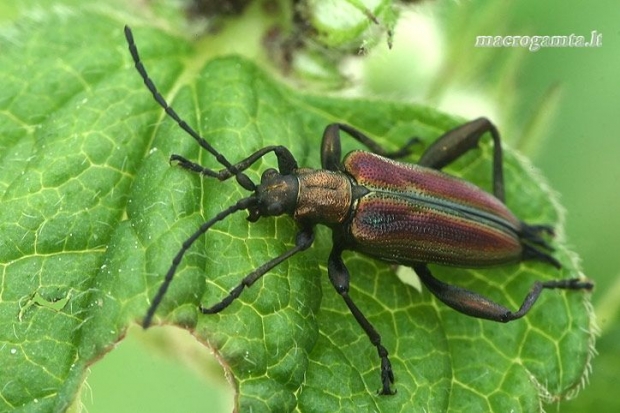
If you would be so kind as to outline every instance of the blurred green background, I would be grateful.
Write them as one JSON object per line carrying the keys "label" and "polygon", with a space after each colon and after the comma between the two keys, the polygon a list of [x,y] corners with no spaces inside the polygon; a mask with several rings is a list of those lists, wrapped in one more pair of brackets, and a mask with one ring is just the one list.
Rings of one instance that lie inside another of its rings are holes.
{"label": "blurred green background", "polygon": [[[467,117],[486,115],[498,123],[506,141],[529,156],[558,193],[567,212],[566,237],[582,259],[584,273],[598,283],[593,299],[601,331],[589,384],[577,399],[554,406],[546,406],[546,410],[567,412],[620,411],[620,400],[615,396],[620,368],[620,324],[617,317],[620,300],[620,164],[619,110],[620,106],[620,31],[620,4],[615,0],[600,0],[595,2],[522,0],[518,2],[489,2],[485,1],[455,2],[448,0],[425,3],[417,15],[408,17],[409,27],[399,25],[393,51],[381,44],[358,69],[362,76],[362,94],[422,102]],[[232,410],[232,392],[214,358],[186,332],[173,328],[156,329],[145,333],[136,328],[110,353],[93,366],[81,396],[83,405],[89,413],[146,411],[153,412],[223,412]],[[548,48],[533,52],[518,48],[476,49],[474,43],[475,35],[584,35],[588,39],[592,30],[602,33],[603,46],[599,48]],[[151,344],[163,340],[192,357],[186,364],[170,358],[182,353],[164,355],[148,349],[163,347]]]}

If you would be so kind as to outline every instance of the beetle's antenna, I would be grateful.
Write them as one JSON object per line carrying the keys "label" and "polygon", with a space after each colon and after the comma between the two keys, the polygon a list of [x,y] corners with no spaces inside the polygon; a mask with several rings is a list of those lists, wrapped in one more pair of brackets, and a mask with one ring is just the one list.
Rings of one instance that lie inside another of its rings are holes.
{"label": "beetle's antenna", "polygon": [[[236,168],[219,152],[214,148],[179,116],[176,112],[166,101],[160,93],[152,80],[149,76],[140,58],[133,36],[130,26],[125,26],[124,31],[128,46],[136,68],[143,80],[145,85],[152,94],[157,103],[165,110],[166,114],[176,121],[179,126],[196,140],[200,145],[214,156],[218,162],[231,172],[231,174],[237,176],[237,179],[244,179],[240,175],[246,176]],[[248,179],[247,177],[244,181]]]}
{"label": "beetle's antenna", "polygon": [[153,299],[145,317],[142,323],[143,328],[148,328],[152,321],[154,314],[167,291],[179,264],[187,251],[197,239],[210,229],[214,224],[224,219],[235,212],[247,209],[257,204],[257,199],[254,195],[240,200],[235,204],[222,211],[210,220],[202,224],[200,228],[189,237],[182,245],[182,247],[174,258],[170,267],[157,293]]}

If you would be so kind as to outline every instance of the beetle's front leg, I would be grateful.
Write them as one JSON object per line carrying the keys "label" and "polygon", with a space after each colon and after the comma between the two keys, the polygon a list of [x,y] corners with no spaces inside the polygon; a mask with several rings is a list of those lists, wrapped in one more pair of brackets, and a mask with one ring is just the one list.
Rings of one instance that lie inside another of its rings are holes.
{"label": "beetle's front leg", "polygon": [[170,162],[176,162],[179,166],[196,173],[215,178],[221,181],[231,178],[232,176],[236,176],[239,183],[247,190],[254,190],[255,186],[243,172],[268,153],[273,152],[277,157],[279,171],[284,175],[288,175],[298,168],[297,162],[291,153],[286,147],[279,145],[265,147],[257,151],[238,163],[232,166],[232,168],[227,168],[217,171],[206,168],[179,155],[173,154],[170,158]]}
{"label": "beetle's front leg", "polygon": [[234,300],[238,298],[244,289],[252,285],[266,273],[275,267],[299,252],[308,249],[312,244],[314,240],[313,227],[306,227],[299,231],[296,237],[295,246],[257,268],[249,274],[245,276],[239,284],[228,293],[230,294],[221,301],[210,307],[206,307],[200,306],[200,311],[204,314],[215,314],[227,308]]}
{"label": "beetle's front leg", "polygon": [[444,283],[433,276],[425,264],[419,264],[413,266],[421,281],[429,290],[434,295],[441,301],[452,308],[462,313],[473,317],[500,322],[508,322],[521,318],[529,311],[540,295],[543,289],[591,290],[593,286],[592,281],[575,278],[571,279],[552,280],[543,282],[536,281],[517,312],[513,312],[503,306],[481,295],[469,290],[459,287]]}
{"label": "beetle's front leg", "polygon": [[378,392],[382,395],[391,395],[396,393],[389,388],[394,381],[394,378],[391,363],[388,357],[388,351],[382,344],[380,335],[351,299],[349,295],[349,282],[350,276],[348,270],[344,264],[341,256],[342,250],[337,247],[335,243],[328,261],[328,272],[330,280],[338,293],[344,300],[346,304],[358,323],[366,333],[373,345],[377,348],[378,354],[381,360],[381,373],[382,389]]}
{"label": "beetle's front leg", "polygon": [[487,118],[480,118],[469,122],[447,132],[439,138],[425,150],[418,162],[419,165],[439,170],[456,160],[466,152],[477,147],[480,139],[485,132],[490,133],[494,143],[493,168],[493,194],[503,202],[505,198],[504,191],[503,166],[502,159],[502,151],[499,133],[496,127]]}
{"label": "beetle's front leg", "polygon": [[410,155],[412,151],[411,147],[420,141],[416,138],[411,138],[401,149],[392,152],[388,151],[375,142],[375,141],[358,130],[346,124],[335,123],[327,126],[324,132],[322,141],[321,154],[322,167],[327,170],[336,171],[342,170],[341,155],[340,131],[342,130],[375,153],[382,156],[393,159],[401,158]]}

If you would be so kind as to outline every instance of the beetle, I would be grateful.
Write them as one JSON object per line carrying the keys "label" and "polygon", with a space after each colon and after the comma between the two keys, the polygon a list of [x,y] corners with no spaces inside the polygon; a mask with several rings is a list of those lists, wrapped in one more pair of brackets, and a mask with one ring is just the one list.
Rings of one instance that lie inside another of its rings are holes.
{"label": "beetle", "polygon": [[[203,224],[182,244],[149,307],[142,326],[148,328],[184,255],[196,240],[218,222],[239,211],[247,210],[250,223],[262,218],[288,214],[299,226],[294,247],[267,262],[247,275],[224,299],[210,307],[199,307],[202,314],[215,314],[227,308],[243,291],[272,269],[292,256],[309,248],[314,240],[314,227],[318,224],[327,225],[332,231],[333,246],[328,259],[328,278],[378,352],[380,360],[381,395],[393,394],[394,376],[387,349],[383,346],[380,335],[349,295],[350,275],[342,259],[343,250],[353,250],[386,262],[413,267],[425,287],[443,303],[466,315],[499,322],[513,321],[527,314],[544,289],[592,290],[592,281],[577,278],[535,282],[518,310],[514,312],[478,293],[440,281],[432,275],[427,265],[431,263],[464,268],[487,267],[530,260],[539,261],[559,269],[561,265],[551,254],[552,248],[544,236],[553,236],[553,229],[546,225],[530,225],[519,220],[505,205],[502,153],[499,131],[488,119],[480,118],[448,131],[425,150],[416,165],[396,160],[411,154],[417,139],[412,139],[398,151],[389,152],[357,129],[342,123],[329,124],[324,130],[321,151],[321,169],[300,168],[291,152],[285,146],[275,145],[262,148],[234,165],[182,119],[160,94],[142,63],[130,28],[125,25],[125,35],[135,67],[156,101],[175,122],[225,168],[219,171],[211,170],[175,154],[171,155],[171,161],[192,172],[223,181],[234,177],[239,185],[251,193]],[[440,170],[476,146],[487,131],[493,141],[493,195],[468,182],[445,173]],[[257,185],[243,172],[270,152],[276,156],[278,169],[268,168]],[[341,152],[340,131],[345,133],[372,151],[353,150],[343,158]]]}

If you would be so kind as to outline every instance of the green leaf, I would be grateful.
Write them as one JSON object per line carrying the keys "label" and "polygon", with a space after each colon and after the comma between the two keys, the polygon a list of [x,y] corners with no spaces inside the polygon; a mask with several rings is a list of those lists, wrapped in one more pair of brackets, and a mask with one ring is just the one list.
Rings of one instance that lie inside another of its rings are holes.
{"label": "green leaf", "polygon": [[[129,325],[140,321],[181,243],[205,221],[247,194],[232,180],[220,183],[168,164],[173,152],[213,169],[222,167],[156,106],[133,67],[123,36],[123,24],[136,21],[107,6],[86,6],[49,8],[0,30],[3,52],[0,56],[0,199],[0,411],[64,411],[76,396],[88,367],[120,341]],[[318,228],[314,246],[270,271],[221,314],[200,316],[197,306],[218,303],[248,272],[293,246],[296,227],[289,217],[263,219],[250,225],[239,212],[217,225],[189,249],[158,312],[157,321],[185,326],[213,350],[234,377],[240,411],[394,411],[538,411],[542,401],[558,400],[580,387],[588,368],[594,342],[587,293],[547,290],[525,319],[504,325],[469,318],[444,307],[424,291],[402,284],[389,266],[351,252],[345,261],[352,275],[351,296],[381,334],[393,363],[398,393],[392,397],[379,397],[379,360],[374,349],[328,281],[325,264],[332,244],[328,229]],[[348,122],[390,148],[398,148],[414,134],[426,144],[460,122],[427,108],[396,103],[314,96],[283,86],[252,63],[236,56],[210,58],[208,41],[193,43],[141,21],[133,30],[144,61],[158,87],[182,117],[233,162],[266,145],[281,144],[291,149],[301,166],[320,167],[319,141],[324,127],[331,122]],[[439,278],[483,293],[516,309],[535,280],[579,276],[576,258],[561,242],[561,213],[554,196],[526,161],[507,151],[505,168],[509,206],[527,222],[558,224],[557,255],[565,267],[559,272],[542,264],[523,264],[478,271],[432,267]],[[489,189],[491,148],[485,145],[461,158],[448,170]],[[248,172],[255,181],[267,167],[276,167],[274,157],[266,157]],[[357,146],[345,140],[346,151]]]}
{"label": "green leaf", "polygon": [[328,1],[308,0],[299,6],[300,12],[316,34],[315,38],[320,44],[332,48],[356,49],[362,50],[368,46],[374,44],[387,35],[387,41],[391,45],[391,38],[395,23],[395,14],[392,0],[344,0]]}

